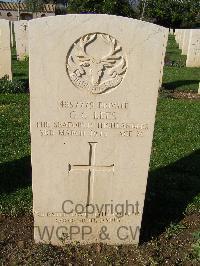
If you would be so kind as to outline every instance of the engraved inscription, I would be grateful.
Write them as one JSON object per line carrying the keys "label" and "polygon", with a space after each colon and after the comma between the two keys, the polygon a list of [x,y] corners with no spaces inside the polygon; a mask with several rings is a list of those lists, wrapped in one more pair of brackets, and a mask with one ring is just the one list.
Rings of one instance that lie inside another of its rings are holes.
{"label": "engraved inscription", "polygon": [[20,25],[21,30],[26,32],[28,27],[28,25],[26,25],[26,23]]}
{"label": "engraved inscription", "polygon": [[73,171],[88,171],[88,190],[87,201],[86,206],[89,206],[93,201],[93,191],[95,172],[98,171],[104,171],[102,172],[108,171],[113,173],[114,176],[114,164],[107,166],[100,166],[96,165],[96,161],[95,159],[97,142],[89,142],[90,149],[89,152],[89,164],[87,165],[73,165],[69,164],[68,167],[68,173],[72,172]]}
{"label": "engraved inscription", "polygon": [[195,55],[194,59],[197,63],[200,57],[200,41],[198,40],[197,39],[196,43],[193,44],[194,50],[194,57]]}
{"label": "engraved inscription", "polygon": [[87,91],[92,94],[101,94],[109,91],[117,87],[122,81],[126,73],[127,69],[127,60],[123,52],[122,46],[119,43],[115,38],[107,34],[101,33],[92,33],[86,35],[82,37],[73,44],[67,56],[67,72],[70,79],[75,86],[80,89]]}
{"label": "engraved inscription", "polygon": [[103,138],[111,136],[117,136],[121,138],[140,137],[144,137],[148,134],[150,126],[148,122],[130,121],[128,117],[129,105],[128,101],[120,102],[103,102],[71,101],[67,101],[61,100],[57,102],[58,107],[65,117],[64,120],[42,121],[37,121],[36,126],[40,133],[40,137],[51,137],[58,136],[66,138],[75,137],[86,137]]}

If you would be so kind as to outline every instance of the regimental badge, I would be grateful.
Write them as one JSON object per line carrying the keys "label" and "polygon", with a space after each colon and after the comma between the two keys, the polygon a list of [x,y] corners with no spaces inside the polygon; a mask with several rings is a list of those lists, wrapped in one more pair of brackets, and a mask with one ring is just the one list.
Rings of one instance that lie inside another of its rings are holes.
{"label": "regimental badge", "polygon": [[[67,63],[66,61],[67,71],[68,75],[73,84],[78,88],[86,91],[92,94],[102,94],[110,91],[116,88],[122,81],[127,71],[127,60],[122,48],[118,41],[113,37],[107,34],[101,33],[92,33],[84,36],[77,40],[72,46],[67,56]],[[94,53],[95,49],[89,49],[91,48],[95,48],[95,45],[97,50],[101,53],[95,52]],[[98,44],[103,41],[103,48]]]}

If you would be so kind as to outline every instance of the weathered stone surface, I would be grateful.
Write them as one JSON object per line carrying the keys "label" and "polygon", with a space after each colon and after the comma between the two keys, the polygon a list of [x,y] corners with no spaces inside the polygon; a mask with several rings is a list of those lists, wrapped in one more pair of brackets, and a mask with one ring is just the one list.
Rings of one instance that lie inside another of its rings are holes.
{"label": "weathered stone surface", "polygon": [[32,170],[33,178],[34,236],[36,242],[44,242],[58,245],[62,243],[60,236],[66,244],[79,240],[81,244],[100,242],[111,244],[117,244],[138,243],[144,203],[154,125],[158,90],[161,76],[168,34],[168,29],[144,22],[120,17],[104,15],[69,15],[33,20],[29,24],[30,50],[30,87],[31,109]]}
{"label": "weathered stone surface", "polygon": [[10,21],[1,19],[0,22],[0,78],[5,77],[3,76],[8,76],[10,80],[12,79],[11,60],[11,49],[10,44],[11,46],[10,39],[10,29],[9,22]]}
{"label": "weathered stone surface", "polygon": [[200,67],[200,29],[192,29],[190,33],[190,38],[189,42],[187,58],[186,65],[188,67]]}
{"label": "weathered stone surface", "polygon": [[29,55],[29,49],[28,32],[28,21],[24,20],[19,20],[21,21],[15,21],[14,23],[14,27],[15,37],[16,45],[17,59],[20,60],[24,60],[25,57]]}

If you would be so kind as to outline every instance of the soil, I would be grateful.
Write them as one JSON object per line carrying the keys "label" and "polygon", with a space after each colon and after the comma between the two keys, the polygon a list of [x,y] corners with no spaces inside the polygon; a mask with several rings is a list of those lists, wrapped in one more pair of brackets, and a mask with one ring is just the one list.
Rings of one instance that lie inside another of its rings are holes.
{"label": "soil", "polygon": [[3,265],[83,265],[184,265],[188,266],[193,265],[200,265],[200,261],[192,249],[192,245],[196,243],[193,233],[200,231],[200,213],[195,213],[186,216],[179,224],[182,229],[177,231],[167,230],[157,238],[145,243],[141,244],[137,247],[133,245],[116,246],[112,246],[100,244],[88,245],[82,246],[78,244],[76,245],[67,245],[63,247],[56,247],[51,245],[35,244],[33,240],[33,216],[8,217],[0,216],[0,264]]}

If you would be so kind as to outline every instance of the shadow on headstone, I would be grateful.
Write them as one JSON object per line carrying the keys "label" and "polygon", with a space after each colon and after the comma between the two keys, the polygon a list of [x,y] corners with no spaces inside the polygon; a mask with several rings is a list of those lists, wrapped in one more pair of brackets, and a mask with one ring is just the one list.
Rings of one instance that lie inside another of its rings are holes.
{"label": "shadow on headstone", "polygon": [[144,211],[143,215],[142,230],[140,242],[144,242],[149,241],[152,237],[156,237],[166,230],[170,223],[176,223],[180,221],[184,216],[184,212],[187,206],[200,191],[200,149],[193,153],[188,156],[181,159],[176,162],[169,165],[165,167],[154,170],[149,173],[148,183],[147,187]]}

